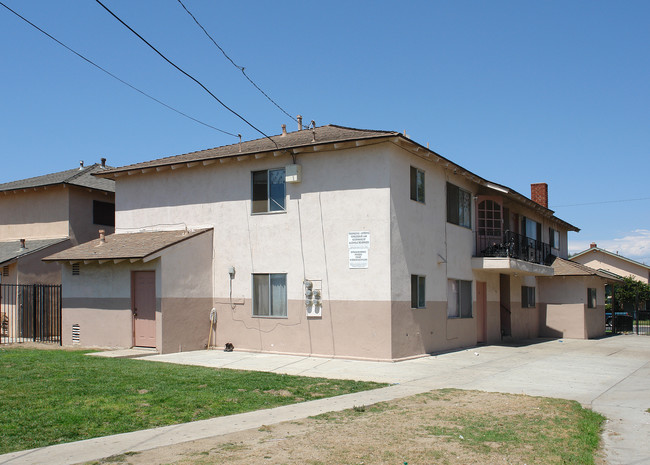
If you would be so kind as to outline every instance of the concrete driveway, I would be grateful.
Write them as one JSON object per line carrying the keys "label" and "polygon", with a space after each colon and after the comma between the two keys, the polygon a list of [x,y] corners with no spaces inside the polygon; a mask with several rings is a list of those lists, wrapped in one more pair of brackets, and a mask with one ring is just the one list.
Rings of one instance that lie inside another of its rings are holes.
{"label": "concrete driveway", "polygon": [[645,412],[650,406],[650,337],[629,335],[593,340],[533,340],[525,344],[481,347],[394,363],[374,362],[238,352],[200,351],[175,354],[146,356],[141,359],[174,363],[262,371],[309,376],[379,381],[393,383],[390,387],[382,389],[243,414],[65,444],[0,456],[0,464],[31,463],[67,464],[91,460],[131,451],[145,450],[153,448],[309,416],[324,412],[398,398],[434,389],[450,387],[573,399],[609,417],[603,435],[608,464],[617,465],[650,464],[650,413]]}

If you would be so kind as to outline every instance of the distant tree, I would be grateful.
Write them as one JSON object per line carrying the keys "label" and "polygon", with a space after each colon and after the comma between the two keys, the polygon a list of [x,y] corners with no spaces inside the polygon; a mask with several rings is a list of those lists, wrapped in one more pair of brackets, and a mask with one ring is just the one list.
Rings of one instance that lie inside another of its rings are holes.
{"label": "distant tree", "polygon": [[645,302],[650,299],[650,285],[634,279],[630,277],[624,277],[622,283],[617,283],[615,286],[615,294],[614,294],[617,310],[621,310],[624,303],[629,303],[637,310],[641,310],[645,309]]}

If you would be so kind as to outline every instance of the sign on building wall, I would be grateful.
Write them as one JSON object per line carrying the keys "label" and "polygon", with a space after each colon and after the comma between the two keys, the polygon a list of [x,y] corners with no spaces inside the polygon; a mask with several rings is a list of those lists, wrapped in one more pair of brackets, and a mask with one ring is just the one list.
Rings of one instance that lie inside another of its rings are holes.
{"label": "sign on building wall", "polygon": [[349,264],[349,269],[363,269],[368,268],[368,257],[370,245],[370,231],[356,231],[348,233]]}

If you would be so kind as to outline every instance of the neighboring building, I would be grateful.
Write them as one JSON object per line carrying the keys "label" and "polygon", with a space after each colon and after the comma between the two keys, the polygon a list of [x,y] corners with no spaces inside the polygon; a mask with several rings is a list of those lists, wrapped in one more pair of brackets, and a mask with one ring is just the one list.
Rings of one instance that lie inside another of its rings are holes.
{"label": "neighboring building", "polygon": [[569,260],[557,257],[552,264],[554,271],[553,277],[539,279],[540,294],[544,297],[544,301],[540,303],[540,313],[542,325],[539,336],[583,339],[600,337],[605,335],[605,287],[621,280],[608,274]]}
{"label": "neighboring building", "polygon": [[243,350],[394,361],[427,353],[501,341],[503,337],[521,339],[540,336],[542,303],[554,302],[543,293],[553,293],[552,281],[554,257],[567,258],[567,232],[579,229],[558,218],[548,208],[547,184],[532,185],[534,201],[506,187],[486,180],[397,132],[362,130],[330,125],[266,138],[102,171],[97,177],[115,180],[117,192],[116,215],[117,233],[46,258],[63,263],[63,342],[92,346],[152,346],[163,352],[205,348],[211,328],[210,312],[216,308],[216,345],[231,343]]}
{"label": "neighboring building", "polygon": [[61,268],[55,264],[42,262],[42,258],[53,253],[87,241],[97,236],[98,228],[110,232],[114,231],[114,182],[110,179],[95,178],[92,174],[107,169],[104,158],[102,163],[70,170],[12,182],[0,184],[0,281],[4,284],[61,284]]}
{"label": "neighboring building", "polygon": [[589,249],[583,251],[576,254],[571,257],[572,261],[588,266],[595,269],[607,272],[619,277],[631,277],[639,281],[646,283],[650,283],[650,266],[644,264],[597,247],[596,243],[592,242]]}

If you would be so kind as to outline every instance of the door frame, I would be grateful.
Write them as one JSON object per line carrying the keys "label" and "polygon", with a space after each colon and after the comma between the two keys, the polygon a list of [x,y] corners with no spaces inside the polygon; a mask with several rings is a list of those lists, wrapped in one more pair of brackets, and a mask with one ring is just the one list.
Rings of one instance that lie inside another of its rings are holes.
{"label": "door frame", "polygon": [[[154,281],[154,319],[154,341],[155,343],[153,347],[156,347],[158,343],[156,321],[157,308],[156,307],[157,298],[156,293],[156,274],[155,270],[131,270],[131,306],[132,328],[132,347],[141,347],[136,344],[136,318],[135,313],[136,291],[136,273],[152,273]],[[145,348],[149,346],[141,346]]]}
{"label": "door frame", "polygon": [[476,281],[477,319],[477,343],[487,343],[487,283],[484,281]]}

